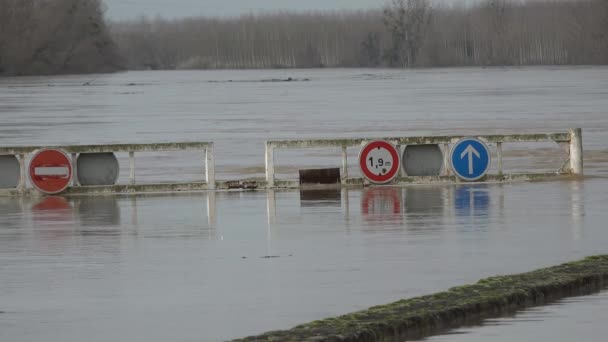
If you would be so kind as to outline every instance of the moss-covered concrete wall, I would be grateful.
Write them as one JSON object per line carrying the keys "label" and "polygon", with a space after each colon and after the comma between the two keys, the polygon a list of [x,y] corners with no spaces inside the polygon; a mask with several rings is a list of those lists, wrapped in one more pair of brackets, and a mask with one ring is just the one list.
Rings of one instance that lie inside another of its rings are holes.
{"label": "moss-covered concrete wall", "polygon": [[481,280],[475,284],[452,288],[447,291],[431,295],[407,299],[334,318],[325,319],[298,326],[290,330],[271,332],[262,335],[249,337],[235,341],[250,342],[254,341],[309,342],[353,342],[402,341],[409,338],[417,338],[485,318],[499,316],[530,306],[539,305],[568,296],[587,294],[598,291],[608,284],[608,255],[587,257],[583,260],[521,274],[494,277]]}

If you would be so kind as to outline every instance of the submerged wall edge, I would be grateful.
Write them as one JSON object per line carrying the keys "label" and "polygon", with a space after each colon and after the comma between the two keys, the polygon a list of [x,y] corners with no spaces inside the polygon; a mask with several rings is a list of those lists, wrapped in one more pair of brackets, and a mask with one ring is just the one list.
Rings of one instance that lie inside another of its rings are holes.
{"label": "submerged wall edge", "polygon": [[377,306],[361,311],[337,317],[320,320],[297,326],[290,330],[269,332],[261,335],[234,340],[234,342],[272,341],[343,342],[400,341],[410,338],[417,338],[433,334],[486,318],[502,316],[527,307],[545,304],[565,297],[588,294],[602,290],[608,283],[608,255],[600,255],[586,258],[582,260],[520,274],[499,276],[483,279],[474,284],[451,288],[444,292],[402,300],[388,304]]}

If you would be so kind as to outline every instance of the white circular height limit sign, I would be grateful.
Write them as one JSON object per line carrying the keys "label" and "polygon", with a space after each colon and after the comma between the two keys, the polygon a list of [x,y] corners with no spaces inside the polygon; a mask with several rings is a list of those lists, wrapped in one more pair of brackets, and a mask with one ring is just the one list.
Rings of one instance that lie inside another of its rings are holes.
{"label": "white circular height limit sign", "polygon": [[400,166],[400,157],[396,147],[387,141],[378,140],[370,142],[363,147],[359,156],[359,164],[364,177],[370,181],[377,184],[384,184],[389,182],[397,176]]}

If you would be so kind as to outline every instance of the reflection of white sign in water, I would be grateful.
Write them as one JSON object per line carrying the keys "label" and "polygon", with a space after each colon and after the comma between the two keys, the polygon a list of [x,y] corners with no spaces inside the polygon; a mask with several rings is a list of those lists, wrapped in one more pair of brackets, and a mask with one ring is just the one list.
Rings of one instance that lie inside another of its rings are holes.
{"label": "reflection of white sign in water", "polygon": [[373,141],[365,145],[362,149],[359,158],[359,162],[362,173],[366,178],[372,182],[381,184],[389,182],[397,175],[400,165],[399,154],[395,146],[388,142],[379,140],[377,141]]}
{"label": "reflection of white sign in water", "polygon": [[372,188],[368,188],[363,192],[361,204],[361,209],[364,219],[373,221],[378,220],[394,221],[397,219],[401,219],[401,190],[397,188],[387,187],[376,187]]}
{"label": "reflection of white sign in water", "polygon": [[462,185],[458,187],[454,193],[455,198],[454,199],[455,211],[457,216],[466,217],[477,216],[475,217],[486,216],[489,214],[490,204],[490,195],[489,190],[485,185]]}
{"label": "reflection of white sign in water", "polygon": [[455,144],[451,152],[450,158],[452,166],[452,169],[459,178],[466,181],[475,181],[480,179],[487,174],[490,164],[490,153],[488,148],[485,143],[478,139],[472,138],[464,138]]}

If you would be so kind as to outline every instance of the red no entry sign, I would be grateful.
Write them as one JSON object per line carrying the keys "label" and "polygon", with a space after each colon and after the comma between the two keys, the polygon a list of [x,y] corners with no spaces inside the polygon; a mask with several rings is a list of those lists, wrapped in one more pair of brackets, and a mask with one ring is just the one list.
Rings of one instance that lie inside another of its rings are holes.
{"label": "red no entry sign", "polygon": [[377,184],[384,184],[389,182],[397,176],[400,166],[400,160],[399,153],[396,147],[387,141],[379,140],[368,142],[362,149],[359,156],[359,163],[362,173],[366,179]]}
{"label": "red no entry sign", "polygon": [[32,159],[29,166],[29,175],[33,186],[42,193],[49,194],[56,194],[65,190],[68,186],[72,177],[72,165],[67,155],[63,151],[52,149],[44,149],[37,152]]}

